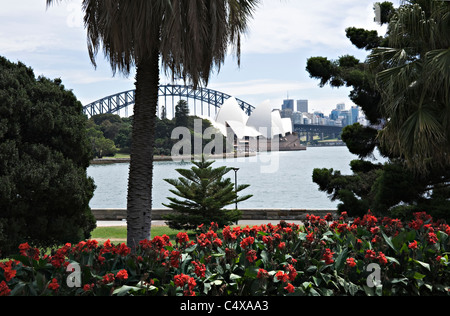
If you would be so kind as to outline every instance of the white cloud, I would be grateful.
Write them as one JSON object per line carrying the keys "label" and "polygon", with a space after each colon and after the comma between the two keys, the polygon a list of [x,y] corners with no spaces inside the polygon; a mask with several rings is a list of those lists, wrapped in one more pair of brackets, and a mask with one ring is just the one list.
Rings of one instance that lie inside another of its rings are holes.
{"label": "white cloud", "polygon": [[[243,64],[239,72],[232,66],[236,65],[231,60],[219,75],[213,78],[209,87],[244,99],[254,105],[269,98],[278,106],[289,91],[292,98],[308,98],[315,108],[330,107],[340,102],[348,102],[348,90],[342,89],[318,88],[316,80],[308,78],[304,66],[307,57],[320,55],[335,58],[345,53],[354,53],[351,44],[345,36],[345,28],[352,26],[377,29],[377,25],[373,21],[373,0],[318,0],[314,1],[298,0],[262,0],[262,6],[257,9],[248,34],[242,44]],[[22,61],[34,69],[37,75],[42,74],[51,78],[61,77],[66,87],[73,90],[77,96],[86,103],[133,87],[133,77],[126,79],[119,76],[113,77],[109,64],[100,53],[97,59],[98,69],[94,70],[87,55],[86,34],[82,21],[81,0],[62,1],[47,9],[44,0],[21,0],[17,1],[3,1],[0,13],[0,54],[13,61]]]}
{"label": "white cloud", "polygon": [[289,52],[301,49],[309,49],[315,46],[324,46],[331,50],[344,48],[348,47],[348,40],[345,35],[345,28],[352,26],[381,30],[373,20],[373,2],[346,0],[335,1],[331,0],[309,1],[288,0],[284,1],[265,0],[255,13],[254,18],[250,24],[250,30],[243,46],[244,53],[278,53]]}
{"label": "white cloud", "polygon": [[234,96],[251,95],[260,95],[262,91],[266,94],[280,94],[278,93],[286,94],[286,91],[293,90],[305,90],[315,88],[317,85],[313,82],[308,83],[297,81],[282,81],[266,79],[259,79],[255,80],[251,80],[242,82],[223,82],[212,84],[208,88],[221,90],[221,91]]}

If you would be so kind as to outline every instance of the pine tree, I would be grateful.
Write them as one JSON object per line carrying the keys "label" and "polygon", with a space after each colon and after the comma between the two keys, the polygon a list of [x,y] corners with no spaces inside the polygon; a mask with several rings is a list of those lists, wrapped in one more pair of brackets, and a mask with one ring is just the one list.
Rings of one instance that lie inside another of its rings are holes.
{"label": "pine tree", "polygon": [[171,204],[162,204],[176,212],[165,217],[170,228],[177,230],[195,230],[199,225],[203,224],[208,225],[212,222],[216,223],[221,227],[235,223],[240,219],[241,213],[238,209],[223,209],[227,206],[249,199],[253,195],[248,195],[241,197],[237,196],[239,192],[249,187],[249,185],[239,185],[236,189],[230,178],[223,177],[233,169],[225,167],[213,168],[211,166],[215,161],[206,161],[203,156],[201,161],[193,161],[194,166],[190,169],[177,169],[177,171],[182,177],[175,179],[166,179],[164,180],[176,188],[169,191],[184,200],[173,197],[167,197]]}

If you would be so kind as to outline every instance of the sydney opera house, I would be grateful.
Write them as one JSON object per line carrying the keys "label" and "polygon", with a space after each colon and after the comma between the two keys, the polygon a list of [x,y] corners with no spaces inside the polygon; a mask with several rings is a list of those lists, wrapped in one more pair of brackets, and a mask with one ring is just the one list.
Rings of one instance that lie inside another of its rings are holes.
{"label": "sydney opera house", "polygon": [[297,134],[293,133],[292,122],[290,118],[281,118],[279,110],[273,110],[269,102],[267,101],[257,106],[250,116],[247,116],[238,104],[235,98],[228,98],[224,103],[217,114],[215,119],[212,123],[221,133],[227,137],[234,137],[235,147],[251,151],[284,151],[305,150],[306,148],[300,145],[300,141]]}

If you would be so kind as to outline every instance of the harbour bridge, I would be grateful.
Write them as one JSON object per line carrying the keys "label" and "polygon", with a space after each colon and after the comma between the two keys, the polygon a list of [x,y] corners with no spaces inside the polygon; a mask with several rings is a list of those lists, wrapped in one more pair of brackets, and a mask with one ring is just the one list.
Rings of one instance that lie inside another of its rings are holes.
{"label": "harbour bridge", "polygon": [[[232,96],[215,90],[204,88],[199,88],[195,89],[191,86],[177,85],[160,85],[158,94],[159,98],[158,115],[159,117],[164,105],[167,116],[171,114],[173,118],[175,114],[175,105],[180,100],[186,100],[191,110],[191,114],[199,116],[206,116],[210,117],[215,116],[222,105],[228,99]],[[119,114],[123,113],[128,118],[129,110],[135,103],[136,90],[130,90],[102,98],[83,107],[84,113],[89,117],[100,114]],[[239,105],[246,114],[250,116],[255,107],[240,99],[236,99]]]}

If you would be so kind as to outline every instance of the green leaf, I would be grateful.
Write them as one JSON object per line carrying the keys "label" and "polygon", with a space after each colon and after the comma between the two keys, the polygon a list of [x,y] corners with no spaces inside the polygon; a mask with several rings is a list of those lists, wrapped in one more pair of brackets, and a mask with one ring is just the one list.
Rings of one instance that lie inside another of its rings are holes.
{"label": "green leaf", "polygon": [[185,249],[186,254],[187,253],[191,253],[196,250],[196,249],[198,245],[199,244],[194,244],[194,245],[190,247]]}
{"label": "green leaf", "polygon": [[348,249],[346,248],[342,251],[341,251],[337,258],[335,262],[335,267],[336,271],[340,271],[344,266],[344,264],[348,254]]}
{"label": "green leaf", "polygon": [[429,271],[431,271],[430,266],[429,264],[418,260],[414,260],[414,262],[420,265]]}
{"label": "green leaf", "polygon": [[387,244],[395,251],[396,254],[398,251],[394,245],[391,238],[386,235],[382,229],[381,231],[382,235]]}
{"label": "green leaf", "polygon": [[121,286],[123,287],[116,289],[113,293],[113,295],[122,296],[124,296],[130,293],[130,292],[134,292],[141,291],[142,289],[138,287],[125,286]]}
{"label": "green leaf", "polygon": [[359,290],[359,286],[358,286],[355,284],[351,282],[349,282],[348,290],[350,294],[350,295],[355,296]]}
{"label": "green leaf", "polygon": [[308,273],[311,274],[315,274],[318,268],[316,267],[318,266],[312,265],[310,266],[306,269],[307,274]]}
{"label": "green leaf", "polygon": [[414,279],[419,280],[423,280],[421,279],[425,278],[425,275],[418,273],[420,272],[415,272],[414,277]]}
{"label": "green leaf", "polygon": [[230,276],[230,280],[233,280],[234,281],[242,279],[242,277],[238,275],[231,273]]}
{"label": "green leaf", "polygon": [[393,262],[399,265],[400,265],[400,263],[396,258],[392,257],[386,256],[386,258],[389,262]]}
{"label": "green leaf", "polygon": [[395,278],[390,281],[391,283],[392,284],[403,283],[401,284],[408,285],[408,278]]}
{"label": "green leaf", "polygon": [[267,265],[268,267],[270,261],[269,256],[269,255],[266,250],[262,250],[260,255],[265,267],[267,268]]}

